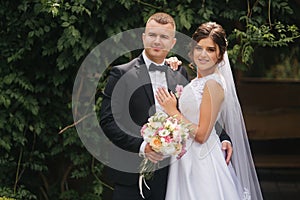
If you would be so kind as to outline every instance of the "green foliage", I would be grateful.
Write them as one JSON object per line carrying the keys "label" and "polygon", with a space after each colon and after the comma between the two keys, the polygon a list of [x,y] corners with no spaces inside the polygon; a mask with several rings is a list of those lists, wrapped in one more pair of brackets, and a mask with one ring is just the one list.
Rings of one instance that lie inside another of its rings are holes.
{"label": "green foliage", "polygon": [[[98,23],[96,17],[91,21],[91,13],[99,13],[92,4],[84,1],[75,1],[63,3],[52,1],[27,1],[23,0],[18,3],[11,1],[1,1],[0,7],[1,23],[1,38],[0,45],[1,49],[0,88],[0,129],[1,133],[0,144],[1,155],[0,160],[0,195],[17,199],[57,199],[61,198],[82,199],[102,199],[99,190],[94,191],[95,187],[102,188],[101,182],[96,185],[91,177],[100,177],[101,173],[94,173],[94,168],[100,168],[101,164],[95,161],[83,146],[75,130],[71,129],[60,135],[58,133],[62,127],[72,123],[72,115],[70,107],[74,76],[83,58],[105,35],[99,36],[100,30],[94,31],[94,26]],[[74,181],[82,181],[91,186],[77,189],[67,186]]]}
{"label": "green foliage", "polygon": [[0,200],[16,200],[12,198],[3,197],[0,197]]}
{"label": "green foliage", "polygon": [[24,185],[20,185],[16,192],[14,192],[9,188],[8,187],[0,188],[0,192],[1,196],[4,195],[4,197],[0,197],[0,199],[3,198],[3,200],[19,200],[23,199],[30,200],[37,200],[37,196],[33,194],[29,191],[26,189],[25,189]]}
{"label": "green foliage", "polygon": [[[278,22],[273,25],[275,27],[272,29],[267,25],[262,25],[259,27],[249,23],[247,24],[247,28],[245,32],[234,28],[233,34],[228,38],[233,39],[238,41],[228,53],[231,58],[232,58],[233,64],[239,64],[238,62],[247,66],[251,66],[253,63],[253,54],[256,47],[275,47],[288,46],[288,44],[294,42],[294,40],[300,37],[298,29],[295,25],[284,25],[280,22]],[[248,69],[241,66],[238,68],[244,69]]]}
{"label": "green foliage", "polygon": [[[257,47],[276,47],[287,46],[295,41],[300,35],[298,27],[295,25],[283,24],[280,20],[288,21],[281,16],[292,15],[293,11],[286,0],[281,0],[269,1],[268,4],[262,1],[256,1],[252,6],[248,0],[248,11],[246,15],[240,17],[240,22],[245,22],[244,24],[245,29],[241,29],[235,28],[229,36],[228,39],[234,44],[232,48],[227,52],[232,59],[233,64],[238,68],[243,70],[247,70],[253,63],[253,53]],[[278,19],[274,19],[274,22],[272,22],[271,16],[279,16]],[[264,12],[267,10],[269,12]]]}
{"label": "green foliage", "polygon": [[[259,46],[277,47],[287,45],[295,41],[299,34],[292,17],[295,13],[287,0],[274,0],[269,2],[259,1],[252,2],[248,1],[230,0],[220,2],[188,0],[183,2],[179,0],[174,1],[158,0],[149,2],[138,0],[125,0],[111,1],[95,0],[91,1],[83,0],[60,1],[56,0],[22,0],[18,1],[2,0],[0,4],[0,53],[0,133],[0,195],[16,199],[82,199],[86,200],[101,199],[103,190],[111,188],[101,180],[102,164],[96,161],[84,147],[75,130],[71,109],[71,101],[73,84],[77,71],[86,55],[97,45],[108,37],[129,29],[143,27],[147,18],[152,14],[159,11],[164,11],[174,16],[177,26],[177,31],[191,35],[199,24],[208,20],[220,22],[227,32],[229,41],[229,52],[234,63],[241,68],[251,64],[252,55]],[[99,92],[105,86],[105,75],[99,82]],[[130,54],[123,57],[126,61],[134,55]],[[97,105],[100,105],[101,98],[97,98]],[[70,128],[62,129],[69,124]],[[95,107],[96,112],[100,106]]]}

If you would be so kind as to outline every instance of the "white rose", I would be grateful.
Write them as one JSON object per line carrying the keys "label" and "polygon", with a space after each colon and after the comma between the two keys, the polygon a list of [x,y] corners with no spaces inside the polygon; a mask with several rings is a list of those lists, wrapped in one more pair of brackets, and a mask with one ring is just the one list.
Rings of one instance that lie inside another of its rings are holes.
{"label": "white rose", "polygon": [[162,137],[164,137],[169,135],[170,133],[170,131],[164,129],[162,130],[161,130],[157,133]]}
{"label": "white rose", "polygon": [[177,123],[172,123],[172,122],[168,120],[167,122],[166,120],[165,127],[171,131],[175,130],[175,129],[177,125]]}
{"label": "white rose", "polygon": [[150,121],[149,123],[151,124],[149,125],[155,129],[159,129],[157,128],[162,127],[162,123],[160,122],[156,122]]}
{"label": "white rose", "polygon": [[176,151],[175,147],[172,145],[167,145],[169,146],[165,146],[163,149],[163,153],[162,151],[163,155],[173,155]]}

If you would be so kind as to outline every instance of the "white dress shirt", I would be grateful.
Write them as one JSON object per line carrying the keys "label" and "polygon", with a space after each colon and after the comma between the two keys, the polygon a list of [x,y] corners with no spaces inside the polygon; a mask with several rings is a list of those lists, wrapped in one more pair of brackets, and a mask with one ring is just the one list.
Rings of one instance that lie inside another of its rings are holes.
{"label": "white dress shirt", "polygon": [[[162,107],[159,104],[156,98],[155,97],[157,89],[163,87],[167,89],[167,81],[165,72],[157,71],[148,71],[150,76],[153,92],[154,96],[155,104],[156,111],[163,111]],[[165,61],[162,63],[156,63],[152,61],[146,56],[145,51],[143,51],[142,54],[144,60],[147,68],[148,70],[151,63],[152,63],[159,66],[160,65],[164,65]],[[145,141],[141,144],[140,149],[140,156],[143,156],[144,154],[145,147],[147,143]]]}

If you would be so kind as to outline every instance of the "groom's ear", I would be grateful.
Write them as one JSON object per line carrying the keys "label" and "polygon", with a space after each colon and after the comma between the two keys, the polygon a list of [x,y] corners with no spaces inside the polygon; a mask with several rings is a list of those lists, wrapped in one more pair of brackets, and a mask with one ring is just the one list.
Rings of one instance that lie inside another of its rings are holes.
{"label": "groom's ear", "polygon": [[177,41],[177,40],[174,36],[173,41],[173,43],[171,49],[174,47]]}

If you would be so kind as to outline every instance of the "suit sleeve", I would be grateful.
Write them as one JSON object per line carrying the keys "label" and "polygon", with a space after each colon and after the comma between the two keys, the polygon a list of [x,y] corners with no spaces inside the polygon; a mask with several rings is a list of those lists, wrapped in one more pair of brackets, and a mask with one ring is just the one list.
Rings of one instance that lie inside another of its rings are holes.
{"label": "suit sleeve", "polygon": [[[140,137],[135,137],[134,134],[129,133],[123,125],[117,120],[122,120],[123,109],[126,108],[128,109],[128,106],[124,106],[124,98],[126,94],[126,84],[120,83],[120,80],[122,83],[122,79],[120,79],[123,73],[121,70],[116,67],[112,67],[107,84],[104,90],[102,102],[100,110],[100,125],[104,133],[109,139],[112,142],[119,147],[127,151],[138,153],[141,143],[142,145],[143,139]],[[118,92],[117,95],[113,95],[114,91],[116,84],[118,88],[116,91]],[[112,110],[112,105],[114,106],[114,110]]]}
{"label": "suit sleeve", "polygon": [[215,128],[218,135],[219,135],[220,139],[221,142],[225,140],[227,140],[231,142],[232,143],[230,138],[228,134],[226,132],[217,121],[215,127]]}
{"label": "suit sleeve", "polygon": [[182,75],[185,79],[183,83],[184,86],[188,84],[190,80],[189,74],[188,74],[186,69],[184,68],[186,67],[180,66],[179,66],[178,70]]}

